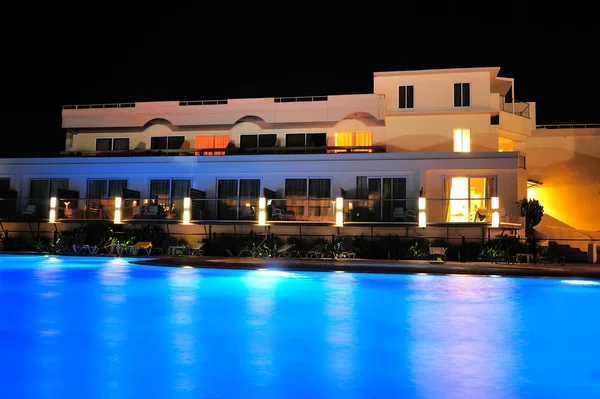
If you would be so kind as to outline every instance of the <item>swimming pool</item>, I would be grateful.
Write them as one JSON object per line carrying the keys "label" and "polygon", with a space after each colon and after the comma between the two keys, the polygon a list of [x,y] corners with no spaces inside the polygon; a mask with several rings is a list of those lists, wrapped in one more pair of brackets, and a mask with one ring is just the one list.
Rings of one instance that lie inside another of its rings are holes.
{"label": "swimming pool", "polygon": [[600,398],[600,282],[563,279],[452,276],[206,269],[142,266],[129,263],[126,258],[29,256],[0,255],[0,396],[8,398],[418,398]]}

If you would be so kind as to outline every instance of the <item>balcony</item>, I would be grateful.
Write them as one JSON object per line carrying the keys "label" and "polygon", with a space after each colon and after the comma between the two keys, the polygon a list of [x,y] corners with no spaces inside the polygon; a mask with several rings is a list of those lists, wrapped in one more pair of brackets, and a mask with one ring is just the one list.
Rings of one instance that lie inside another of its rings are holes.
{"label": "balcony", "polygon": [[530,109],[531,107],[529,103],[500,96],[500,107],[501,111],[502,111],[522,117],[530,119]]}
{"label": "balcony", "polygon": [[99,156],[103,157],[162,156],[166,155],[173,156],[201,156],[224,155],[253,155],[276,154],[315,154],[338,153],[362,153],[366,152],[381,153],[387,152],[386,145],[374,145],[370,146],[329,146],[307,147],[280,147],[246,148],[233,147],[223,148],[163,149],[143,149],[100,151],[79,151],[75,150],[67,151],[61,151],[61,156],[66,157],[81,156],[88,157]]}
{"label": "balcony", "polygon": [[[116,221],[126,223],[183,223],[185,198],[122,198],[119,209],[115,198],[92,199],[86,198],[57,198],[56,205],[51,209],[51,199],[27,198],[6,199],[0,199],[0,221],[33,222],[49,222],[53,208],[55,221],[61,223],[99,222],[112,223]],[[418,198],[388,199],[343,199],[343,223],[350,225],[394,224],[416,226],[419,219]],[[313,223],[331,225],[336,224],[336,198],[301,199],[295,198],[266,199],[266,219],[268,223]],[[492,225],[491,199],[482,198],[448,199],[427,198],[426,203],[427,225],[462,225],[476,224],[484,227]],[[259,199],[199,199],[191,198],[189,211],[191,223],[258,223]],[[498,212],[501,226],[518,227],[522,225],[517,201],[500,200]]]}

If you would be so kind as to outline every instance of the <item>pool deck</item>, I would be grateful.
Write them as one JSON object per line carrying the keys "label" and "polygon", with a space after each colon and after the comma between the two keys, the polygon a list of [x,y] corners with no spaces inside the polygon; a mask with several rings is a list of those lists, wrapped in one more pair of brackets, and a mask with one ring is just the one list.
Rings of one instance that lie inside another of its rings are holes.
{"label": "pool deck", "polygon": [[135,260],[133,263],[156,266],[171,266],[203,268],[256,269],[270,269],[294,271],[334,271],[376,273],[393,273],[408,274],[425,273],[430,274],[519,276],[524,277],[551,277],[600,278],[600,264],[589,264],[585,263],[557,265],[553,264],[513,264],[482,262],[471,262],[465,263],[448,261],[444,263],[430,263],[426,260],[376,260],[364,259],[342,260],[316,259],[265,258],[192,256],[169,256]]}
{"label": "pool deck", "polygon": [[[364,273],[413,274],[421,273],[443,275],[473,275],[496,276],[589,278],[600,279],[600,264],[579,263],[555,264],[514,264],[482,262],[463,262],[448,261],[444,263],[431,263],[426,260],[379,260],[367,259],[337,260],[329,259],[267,258],[235,257],[203,256],[140,256],[122,258],[136,264],[153,266],[207,268],[244,269],[248,270],[265,269],[296,271],[346,272]],[[22,251],[18,252],[4,252],[7,254],[36,255],[36,252]],[[115,258],[115,255],[91,255],[95,257]],[[55,256],[83,256],[68,253]],[[48,252],[41,255],[49,256]]]}

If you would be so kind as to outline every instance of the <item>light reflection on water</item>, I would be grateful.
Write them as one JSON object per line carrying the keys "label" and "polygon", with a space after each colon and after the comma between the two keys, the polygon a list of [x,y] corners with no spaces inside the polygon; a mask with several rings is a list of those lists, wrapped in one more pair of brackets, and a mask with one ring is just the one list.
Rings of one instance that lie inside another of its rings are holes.
{"label": "light reflection on water", "polygon": [[518,350],[515,346],[521,326],[519,310],[514,307],[515,285],[509,278],[501,280],[486,278],[458,277],[442,280],[433,276],[415,276],[409,285],[411,293],[407,298],[409,304],[408,319],[411,338],[410,355],[412,377],[421,398],[506,398],[519,397],[514,381],[519,379],[519,369],[522,365]]}
{"label": "light reflection on water", "polygon": [[392,275],[168,268],[132,265],[123,259],[74,258],[26,258],[10,267],[0,255],[0,372],[0,391],[3,397],[98,398],[161,397],[178,398],[199,397],[240,398],[244,397],[287,398],[500,398],[597,397],[600,390],[600,348],[592,344],[600,334],[599,312],[592,304],[600,302],[600,287],[587,281],[420,275]]}
{"label": "light reflection on water", "polygon": [[328,364],[337,381],[338,387],[344,387],[351,382],[355,375],[356,349],[357,342],[356,337],[356,328],[357,321],[355,315],[355,289],[357,285],[357,279],[351,274],[330,273],[325,276],[323,289],[325,293],[324,312],[327,321],[325,338],[329,348],[328,359]]}

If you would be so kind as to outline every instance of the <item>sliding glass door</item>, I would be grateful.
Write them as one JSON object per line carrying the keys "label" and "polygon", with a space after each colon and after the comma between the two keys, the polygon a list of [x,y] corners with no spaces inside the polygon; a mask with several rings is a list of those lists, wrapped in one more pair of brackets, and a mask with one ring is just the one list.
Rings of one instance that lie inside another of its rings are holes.
{"label": "sliding glass door", "polygon": [[444,207],[445,221],[450,222],[466,222],[489,221],[491,213],[491,198],[496,196],[496,179],[492,177],[482,177],[476,178],[460,177],[444,178]]}

